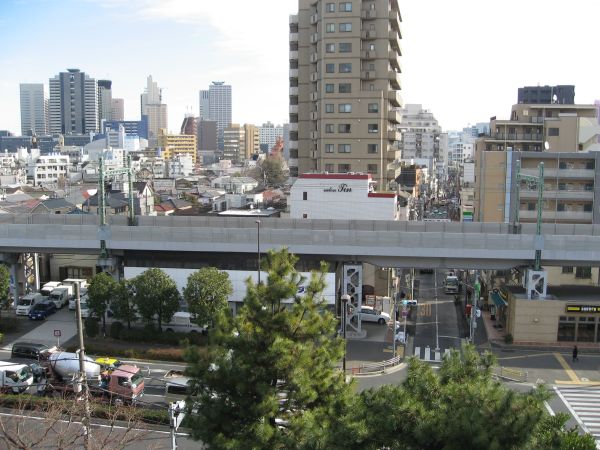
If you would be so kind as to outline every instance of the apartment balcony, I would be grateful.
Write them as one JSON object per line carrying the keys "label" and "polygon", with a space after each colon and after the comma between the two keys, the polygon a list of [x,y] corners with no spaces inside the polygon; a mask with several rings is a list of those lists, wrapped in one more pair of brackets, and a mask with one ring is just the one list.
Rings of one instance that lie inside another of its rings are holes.
{"label": "apartment balcony", "polygon": [[[544,179],[546,180],[550,178],[567,179],[590,180],[595,180],[595,170],[591,169],[544,169]],[[537,168],[533,169],[521,169],[521,173],[525,175],[538,176],[539,172]]]}
{"label": "apartment balcony", "polygon": [[387,139],[391,141],[397,141],[401,140],[401,134],[399,131],[393,130],[388,130],[387,135]]}
{"label": "apartment balcony", "polygon": [[389,111],[388,114],[388,121],[398,124],[401,123],[401,115],[399,111]]}
{"label": "apartment balcony", "polygon": [[398,31],[400,28],[400,17],[398,11],[392,10],[389,11],[389,17],[391,28]]}
{"label": "apartment balcony", "polygon": [[400,80],[400,74],[394,71],[390,71],[388,74],[388,78],[391,83],[392,87],[397,90],[401,89]]}
{"label": "apartment balcony", "polygon": [[[592,223],[593,219],[593,212],[573,211],[542,211],[542,221],[545,222],[554,222],[552,221],[587,223]],[[537,210],[520,210],[519,215],[519,221],[527,220],[536,221],[537,219]]]}
{"label": "apartment balcony", "polygon": [[310,23],[313,25],[317,24],[319,20],[319,15],[317,14],[312,14],[310,18]]}
{"label": "apartment balcony", "polygon": [[[543,196],[544,200],[561,200],[584,201],[594,201],[594,192],[582,189],[548,190],[544,189]],[[533,189],[520,189],[520,199],[528,199],[532,200],[537,199],[537,190]]]}
{"label": "apartment balcony", "polygon": [[486,138],[486,140],[509,141],[541,142],[543,139],[543,135],[536,133],[495,133],[490,136]]}
{"label": "apartment balcony", "polygon": [[401,107],[402,105],[402,99],[400,91],[396,90],[391,90],[387,92],[387,97],[391,104],[396,107]]}
{"label": "apartment balcony", "polygon": [[374,80],[376,77],[377,79],[377,72],[375,71],[361,71],[361,79],[364,80]]}
{"label": "apartment balcony", "polygon": [[289,60],[298,60],[298,51],[296,50],[291,50],[289,53]]}
{"label": "apartment balcony", "polygon": [[394,30],[390,30],[388,34],[388,38],[393,49],[397,50],[401,55],[401,48],[400,39],[398,31]]}
{"label": "apartment balcony", "polygon": [[362,11],[361,9],[361,19],[366,20],[370,20],[375,19],[377,18],[377,14],[376,10],[372,9],[368,9],[368,10],[363,9]]}
{"label": "apartment balcony", "polygon": [[377,51],[375,50],[362,50],[361,53],[361,59],[366,60],[372,60],[377,58]]}
{"label": "apartment balcony", "polygon": [[401,71],[399,56],[400,56],[396,50],[390,50],[388,53],[388,58],[392,68],[399,72]]}
{"label": "apartment balcony", "polygon": [[298,42],[298,33],[290,33],[289,36],[289,41],[292,42]]}
{"label": "apartment balcony", "polygon": [[294,123],[290,122],[289,125],[289,131],[298,131],[298,123]]}
{"label": "apartment balcony", "polygon": [[298,69],[296,68],[294,69],[289,69],[289,78],[298,78]]}
{"label": "apartment balcony", "polygon": [[377,38],[377,34],[376,30],[362,30],[361,33],[361,38],[364,40],[370,40],[375,39]]}
{"label": "apartment balcony", "polygon": [[319,36],[318,38],[318,33],[312,33],[310,37],[310,43],[312,44],[316,44],[318,42]]}
{"label": "apartment balcony", "polygon": [[292,87],[289,87],[289,95],[292,96],[297,96],[298,94],[298,89],[300,89],[296,86]]}
{"label": "apartment balcony", "polygon": [[298,114],[298,105],[289,105],[289,113],[292,114]]}
{"label": "apartment balcony", "polygon": [[288,146],[290,150],[298,150],[298,141],[296,140],[289,140],[288,142]]}

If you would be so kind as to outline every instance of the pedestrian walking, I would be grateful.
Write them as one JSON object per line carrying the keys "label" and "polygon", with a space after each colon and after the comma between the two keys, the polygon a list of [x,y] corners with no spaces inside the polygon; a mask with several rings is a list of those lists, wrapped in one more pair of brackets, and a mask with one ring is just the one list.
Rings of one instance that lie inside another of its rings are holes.
{"label": "pedestrian walking", "polygon": [[572,352],[572,358],[573,362],[578,361],[578,349],[576,345],[575,345]]}

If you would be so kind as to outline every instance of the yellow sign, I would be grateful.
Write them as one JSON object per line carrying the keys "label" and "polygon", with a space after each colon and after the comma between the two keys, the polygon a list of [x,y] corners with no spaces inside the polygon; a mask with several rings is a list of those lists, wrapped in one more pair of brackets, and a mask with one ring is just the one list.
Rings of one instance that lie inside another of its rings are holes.
{"label": "yellow sign", "polygon": [[600,305],[567,305],[566,308],[566,312],[569,313],[600,313]]}

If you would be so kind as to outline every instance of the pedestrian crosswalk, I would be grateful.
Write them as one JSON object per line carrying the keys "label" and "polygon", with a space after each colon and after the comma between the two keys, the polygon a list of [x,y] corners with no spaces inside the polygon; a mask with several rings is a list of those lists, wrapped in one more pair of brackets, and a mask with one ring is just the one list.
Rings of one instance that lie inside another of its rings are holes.
{"label": "pedestrian crosswalk", "polygon": [[593,435],[599,445],[600,443],[600,387],[554,387],[555,391],[560,399],[564,402],[570,412],[584,431]]}
{"label": "pedestrian crosswalk", "polygon": [[421,360],[428,361],[437,361],[441,362],[444,355],[450,354],[450,349],[444,349],[446,350],[438,349],[433,349],[428,346],[422,347],[418,346],[414,348],[414,356]]}

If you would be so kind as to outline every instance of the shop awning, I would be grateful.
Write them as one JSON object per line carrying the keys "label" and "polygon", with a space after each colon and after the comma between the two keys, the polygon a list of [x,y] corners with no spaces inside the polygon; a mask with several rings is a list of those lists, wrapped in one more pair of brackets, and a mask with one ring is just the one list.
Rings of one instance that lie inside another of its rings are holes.
{"label": "shop awning", "polygon": [[506,307],[507,305],[506,301],[497,293],[492,291],[490,295],[493,302],[498,308],[502,307]]}

